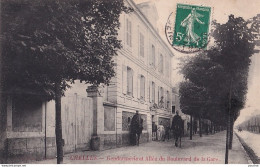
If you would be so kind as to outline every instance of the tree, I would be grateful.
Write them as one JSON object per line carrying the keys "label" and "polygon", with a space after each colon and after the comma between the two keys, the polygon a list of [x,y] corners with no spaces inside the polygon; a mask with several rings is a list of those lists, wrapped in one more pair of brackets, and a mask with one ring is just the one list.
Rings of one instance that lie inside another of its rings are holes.
{"label": "tree", "polygon": [[[196,103],[197,109],[193,111],[192,115],[194,115],[198,117],[200,121],[199,128],[200,126],[200,137],[201,135],[201,118],[206,118],[214,122],[220,122],[216,120],[221,114],[224,115],[219,111],[223,111],[219,107],[222,106],[221,102],[221,91],[223,86],[224,80],[223,75],[224,75],[223,71],[223,67],[216,63],[212,61],[208,55],[217,53],[216,49],[212,50],[206,51],[192,57],[186,62],[182,69],[183,77],[188,80],[190,84],[186,85],[188,86],[181,85],[180,89],[180,93],[184,100],[181,100],[181,105],[188,106],[193,105],[189,103]],[[190,99],[183,96],[194,96],[196,99]],[[193,94],[192,92],[188,93],[190,94],[184,93],[190,90],[189,89],[193,90]],[[213,115],[218,115],[218,117],[214,117]],[[191,113],[186,113],[189,114]]]}
{"label": "tree", "polygon": [[[242,85],[237,83],[241,80],[247,82],[248,71],[250,63],[250,58],[254,53],[254,45],[255,47],[253,31],[248,24],[250,23],[246,21],[240,17],[236,18],[230,14],[228,22],[222,25],[217,23],[215,24],[216,28],[213,32],[213,37],[214,35],[216,45],[217,45],[220,51],[219,56],[213,57],[211,58],[223,66],[228,77],[226,82],[229,82],[228,104],[227,117],[227,127],[226,148],[225,163],[228,163],[228,152],[229,144],[228,140],[232,141],[230,137],[230,130],[232,125],[230,125],[230,121],[234,119],[234,115],[237,115],[238,110],[234,110],[233,109],[234,113],[232,113],[232,97],[233,99],[232,93],[237,87]],[[242,82],[244,85],[242,91],[238,94],[243,98],[238,98],[237,102],[240,99],[244,99],[245,94],[246,96],[247,86],[246,82]],[[242,104],[245,102],[242,100]]]}
{"label": "tree", "polygon": [[38,0],[34,1],[24,0],[25,1],[7,0],[2,2],[2,49],[3,65],[2,69],[3,79],[3,87],[4,93],[19,96],[22,94],[32,94],[43,100],[55,100],[56,118],[56,124],[55,128],[57,151],[57,163],[63,163],[62,133],[61,120],[61,98],[64,94],[65,90],[71,86],[68,85],[78,79],[87,83],[98,85],[102,83],[108,84],[111,77],[115,76],[113,57],[121,47],[121,43],[117,38],[119,26],[119,17],[122,11],[130,13],[131,9],[125,6],[123,0],[115,0],[111,1],[101,0],[86,0],[82,1],[78,0],[72,1],[53,0],[42,1]]}
{"label": "tree", "polygon": [[[207,109],[203,116],[222,124],[226,121],[227,130],[225,163],[228,163],[228,148],[231,148],[233,132],[231,129],[233,126],[235,120],[239,115],[239,111],[243,108],[245,101],[245,97],[247,90],[247,83],[248,71],[250,63],[250,56],[255,52],[254,49],[255,44],[254,41],[254,29],[249,27],[249,23],[240,17],[236,18],[231,14],[227,23],[221,25],[215,22],[212,24],[214,25],[213,36],[215,40],[215,46],[206,51],[203,52],[191,59],[183,68],[184,77],[197,86],[206,90],[206,94],[202,95],[208,99],[204,105]],[[220,121],[214,120],[214,115],[217,115],[225,117]],[[255,27],[253,23],[251,27]]]}
{"label": "tree", "polygon": [[[180,97],[180,107],[183,113],[187,114],[191,116],[191,126],[190,128],[192,129],[192,117],[195,117],[199,118],[199,122],[200,126],[199,125],[200,136],[202,136],[201,125],[201,119],[203,116],[203,115],[205,108],[206,101],[205,97],[207,97],[206,94],[205,89],[202,87],[200,87],[189,81],[185,81],[180,83],[180,87],[179,91]],[[190,132],[190,139],[192,139],[192,130]]]}

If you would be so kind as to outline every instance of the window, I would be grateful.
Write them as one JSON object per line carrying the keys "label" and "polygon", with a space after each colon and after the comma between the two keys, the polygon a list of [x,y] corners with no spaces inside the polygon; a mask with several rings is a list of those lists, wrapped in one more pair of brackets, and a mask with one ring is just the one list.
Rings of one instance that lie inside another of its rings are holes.
{"label": "window", "polygon": [[152,102],[155,103],[155,84],[156,83],[152,82]]}
{"label": "window", "polygon": [[164,91],[162,87],[160,87],[159,92],[159,98],[158,99],[159,103],[159,107],[164,107],[164,97],[165,99],[164,95]]}
{"label": "window", "polygon": [[129,67],[127,67],[127,95],[133,96],[133,70]]}
{"label": "window", "polygon": [[127,45],[131,47],[132,45],[132,33],[131,20],[130,22],[127,18],[126,21],[126,41]]}
{"label": "window", "polygon": [[108,106],[104,106],[104,131],[115,131],[115,108],[113,107]]}
{"label": "window", "polygon": [[42,130],[42,101],[32,96],[25,95],[25,96],[20,97],[16,97],[12,99],[12,131],[15,132],[41,132]]}
{"label": "window", "polygon": [[172,106],[172,114],[175,114],[175,106]]}
{"label": "window", "polygon": [[141,57],[144,57],[144,37],[142,33],[140,33],[140,37],[139,46],[139,52],[141,53],[139,53]]}
{"label": "window", "polygon": [[145,99],[145,78],[142,74],[140,78],[140,97],[141,99]]}
{"label": "window", "polygon": [[175,104],[176,104],[176,100],[175,95],[174,93],[172,96],[172,103]]}
{"label": "window", "polygon": [[166,72],[166,76],[169,77],[170,70],[169,67],[170,69],[169,65],[169,61],[167,61],[168,59],[165,61],[165,63],[166,69],[165,67]]}
{"label": "window", "polygon": [[150,64],[153,66],[155,66],[155,48],[153,44],[152,47],[151,51],[152,53],[151,52]]}
{"label": "window", "polygon": [[163,59],[163,55],[161,53],[160,55],[159,68],[159,72],[163,73],[164,63]]}

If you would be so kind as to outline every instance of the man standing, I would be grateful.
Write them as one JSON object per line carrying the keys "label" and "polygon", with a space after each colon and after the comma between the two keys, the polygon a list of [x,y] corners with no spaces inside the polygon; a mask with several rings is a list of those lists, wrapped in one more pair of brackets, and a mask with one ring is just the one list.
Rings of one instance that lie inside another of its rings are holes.
{"label": "man standing", "polygon": [[152,122],[152,140],[157,140],[157,124],[156,126],[155,122]]}
{"label": "man standing", "polygon": [[176,115],[173,117],[172,124],[172,128],[174,135],[175,141],[175,145],[177,148],[178,144],[178,139],[182,137],[181,136],[183,131],[183,121],[179,115],[179,113],[180,112],[176,111]]}
{"label": "man standing", "polygon": [[135,115],[133,117],[131,123],[131,130],[130,137],[130,141],[132,145],[136,145],[137,144],[136,139],[137,139],[136,136],[138,133],[142,125],[141,122],[141,116],[139,115],[139,111],[137,110]]}
{"label": "man standing", "polygon": [[165,128],[165,129],[164,142],[166,138],[167,139],[169,140],[170,136],[170,126],[167,124]]}

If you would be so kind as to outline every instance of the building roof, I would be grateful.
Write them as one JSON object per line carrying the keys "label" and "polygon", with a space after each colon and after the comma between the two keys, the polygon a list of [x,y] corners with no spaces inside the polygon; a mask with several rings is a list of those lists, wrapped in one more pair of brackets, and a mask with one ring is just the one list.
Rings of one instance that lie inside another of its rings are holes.
{"label": "building roof", "polygon": [[[141,10],[139,9],[137,4],[132,0],[125,0],[134,10],[140,19],[141,19],[145,22],[152,32],[157,38],[162,45],[164,45],[164,46],[168,51],[173,58],[174,55],[172,51],[166,43],[161,37],[160,35],[154,27],[147,18]],[[144,4],[143,5],[150,2],[145,2],[141,4],[140,5]],[[158,10],[154,11],[157,12],[157,11]]]}

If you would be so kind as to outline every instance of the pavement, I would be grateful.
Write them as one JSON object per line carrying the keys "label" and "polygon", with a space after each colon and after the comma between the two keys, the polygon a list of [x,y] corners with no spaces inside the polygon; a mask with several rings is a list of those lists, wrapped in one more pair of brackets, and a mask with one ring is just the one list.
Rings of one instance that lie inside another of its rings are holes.
{"label": "pavement", "polygon": [[[204,135],[200,138],[198,135],[194,135],[192,140],[185,136],[182,140],[182,148],[176,147],[175,148],[173,140],[165,141],[153,141],[146,143],[141,144],[138,146],[129,146],[113,149],[101,151],[89,151],[72,153],[64,155],[64,163],[67,164],[134,164],[150,164],[154,163],[159,164],[224,164],[225,156],[225,137],[226,133],[227,132],[223,131],[215,134]],[[250,163],[249,157],[247,155],[236,135],[234,135],[233,144],[232,150],[229,150],[229,164],[246,164]],[[57,159],[47,159],[49,160],[37,161],[31,163],[44,164],[55,164]]]}

